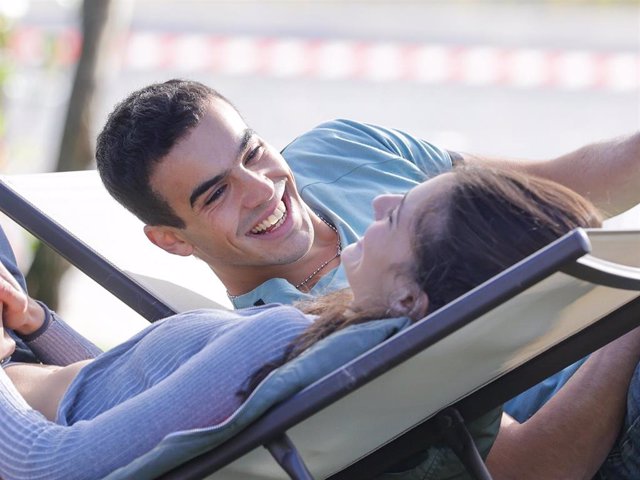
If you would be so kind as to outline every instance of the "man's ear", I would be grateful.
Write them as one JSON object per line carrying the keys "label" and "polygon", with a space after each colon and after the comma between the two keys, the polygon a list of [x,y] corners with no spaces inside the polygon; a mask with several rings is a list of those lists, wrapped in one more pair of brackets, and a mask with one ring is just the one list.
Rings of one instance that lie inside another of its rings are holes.
{"label": "man's ear", "polygon": [[166,226],[158,226],[144,225],[144,233],[151,242],[160,248],[172,254],[183,256],[188,256],[193,254],[193,246],[182,238],[175,228]]}
{"label": "man's ear", "polygon": [[396,296],[391,305],[391,313],[408,317],[414,320],[418,320],[426,315],[427,311],[428,311],[429,301],[428,295],[416,285],[410,287],[404,286],[401,291]]}

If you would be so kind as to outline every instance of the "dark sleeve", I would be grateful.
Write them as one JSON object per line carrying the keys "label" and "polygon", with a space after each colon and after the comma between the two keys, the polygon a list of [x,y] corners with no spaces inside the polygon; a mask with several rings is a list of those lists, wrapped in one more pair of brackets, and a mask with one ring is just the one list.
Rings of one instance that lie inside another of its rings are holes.
{"label": "dark sleeve", "polygon": [[97,346],[66,324],[56,313],[48,309],[43,303],[38,302],[43,308],[45,312],[45,321],[39,330],[27,336],[20,337],[42,363],[63,366],[83,360],[95,358],[102,352]]}

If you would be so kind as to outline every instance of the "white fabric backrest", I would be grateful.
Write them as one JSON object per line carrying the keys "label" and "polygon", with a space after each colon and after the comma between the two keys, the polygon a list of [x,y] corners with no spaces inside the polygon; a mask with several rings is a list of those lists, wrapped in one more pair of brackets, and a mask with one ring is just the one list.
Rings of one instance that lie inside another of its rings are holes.
{"label": "white fabric backrest", "polygon": [[153,245],[146,237],[143,231],[143,223],[120,205],[108,194],[95,170],[86,171],[2,176],[3,180],[18,193],[66,229],[178,311],[183,311],[198,308],[232,308],[224,287],[205,263],[191,257],[186,258],[172,255]]}

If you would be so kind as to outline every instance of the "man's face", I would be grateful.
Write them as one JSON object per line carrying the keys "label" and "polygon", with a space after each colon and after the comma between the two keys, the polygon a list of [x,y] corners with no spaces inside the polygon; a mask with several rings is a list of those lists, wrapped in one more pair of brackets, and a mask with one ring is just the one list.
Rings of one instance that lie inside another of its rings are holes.
{"label": "man's face", "polygon": [[221,99],[212,99],[204,117],[159,163],[152,172],[150,182],[153,190],[168,202],[172,209],[186,224],[184,229],[162,226],[147,227],[146,232],[151,240],[165,250],[181,255],[195,255],[209,264],[228,287],[230,277],[235,284],[246,279],[252,283],[280,274],[279,270],[304,256],[313,243],[313,229],[308,209],[297,192],[291,171],[281,155],[249,129],[235,109]]}

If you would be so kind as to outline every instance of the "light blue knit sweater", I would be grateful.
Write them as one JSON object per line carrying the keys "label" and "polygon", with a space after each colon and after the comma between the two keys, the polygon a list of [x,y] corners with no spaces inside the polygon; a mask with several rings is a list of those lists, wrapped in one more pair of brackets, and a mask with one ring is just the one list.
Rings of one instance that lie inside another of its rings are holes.
{"label": "light blue knit sweater", "polygon": [[[0,371],[0,475],[4,480],[21,479],[86,479],[99,478],[150,450],[168,433],[220,423],[241,404],[236,393],[258,367],[281,356],[287,344],[303,331],[313,320],[292,307],[272,305],[236,311],[201,310],[174,316],[154,324],[123,344],[99,356],[79,373],[62,399],[56,423],[48,421],[40,413],[30,409],[15,389],[4,371]],[[52,321],[48,337],[41,336],[41,343],[74,344],[64,340],[66,329],[57,321]]]}

